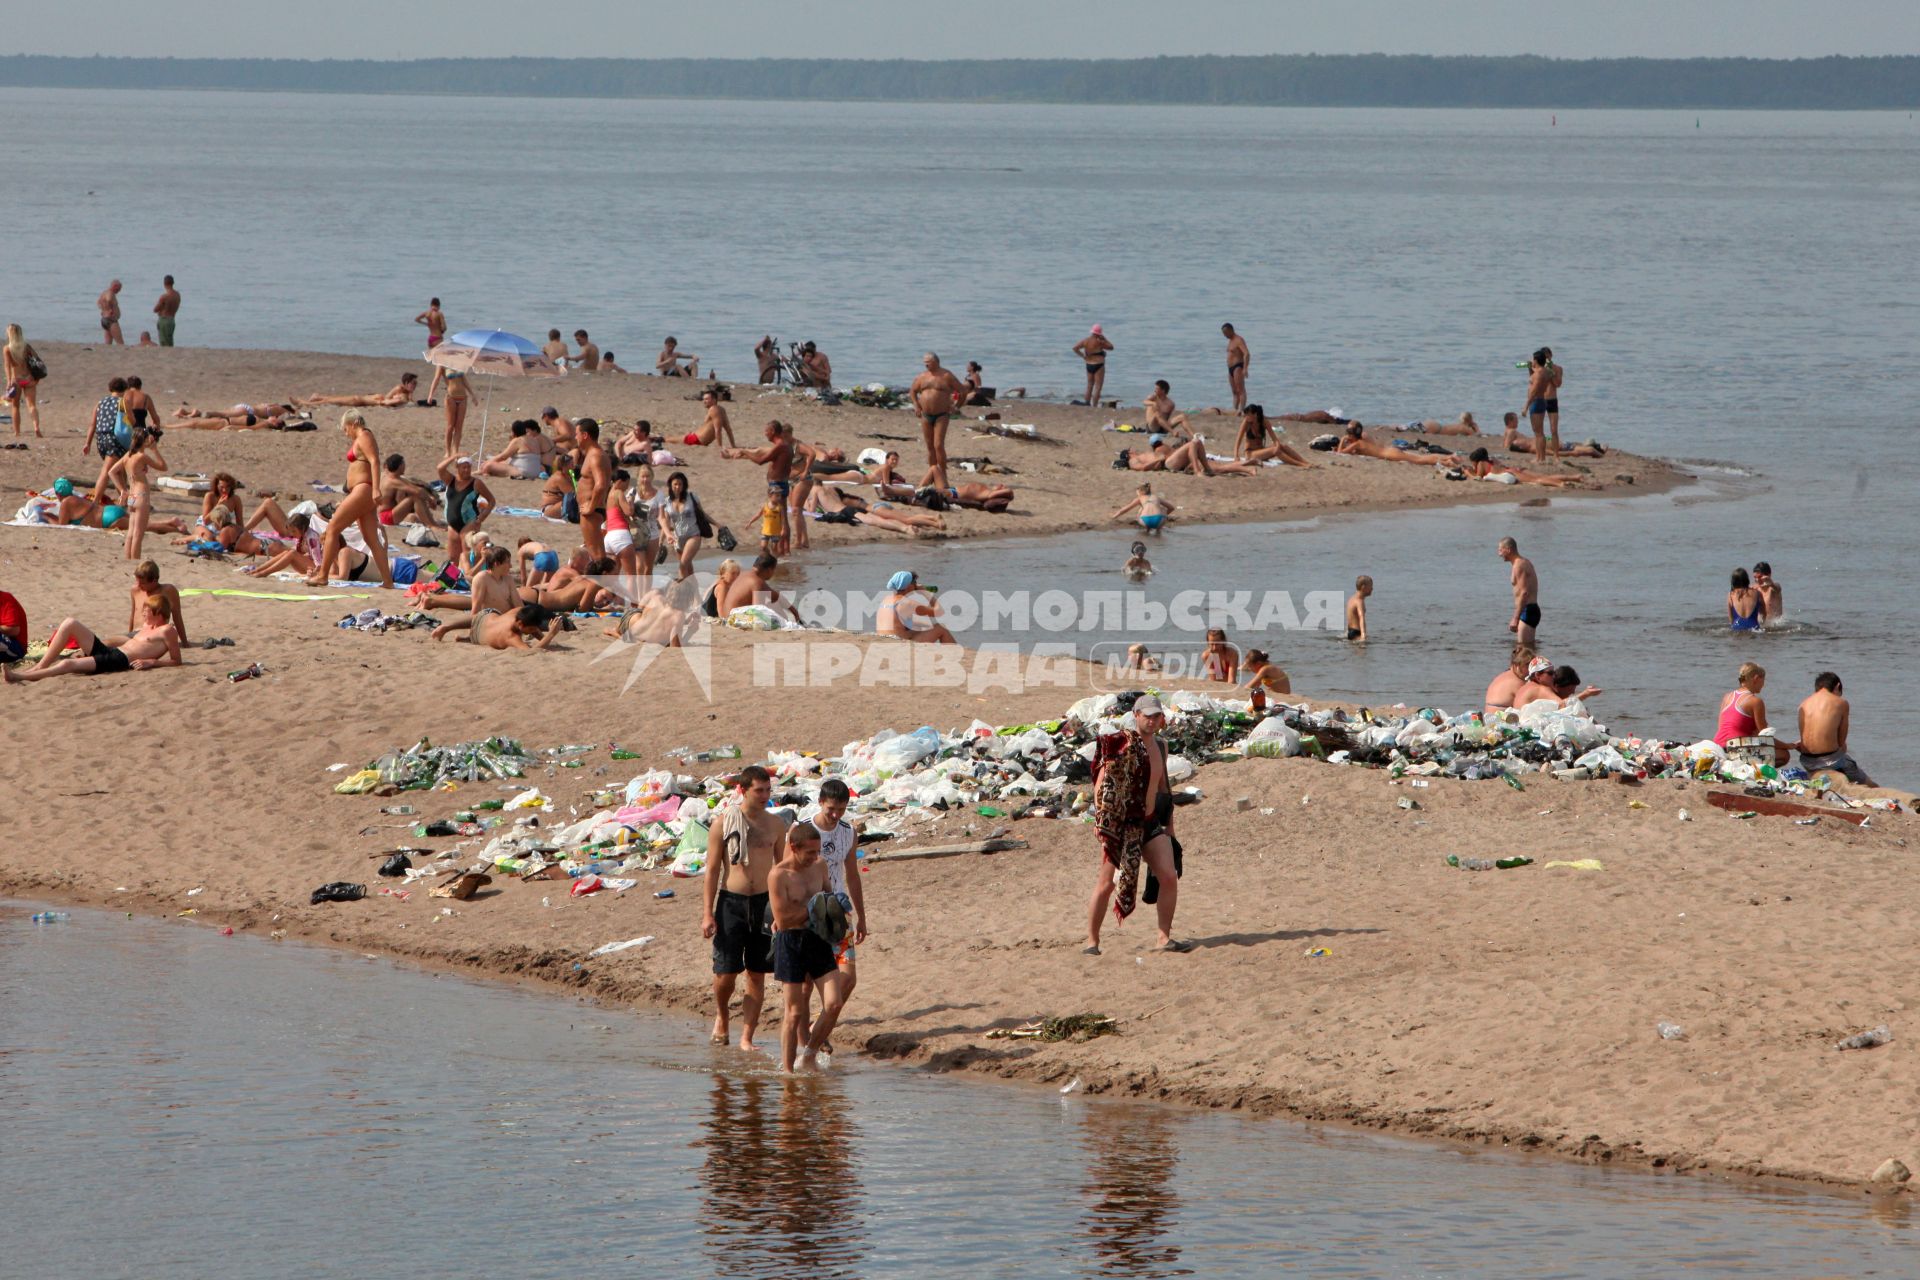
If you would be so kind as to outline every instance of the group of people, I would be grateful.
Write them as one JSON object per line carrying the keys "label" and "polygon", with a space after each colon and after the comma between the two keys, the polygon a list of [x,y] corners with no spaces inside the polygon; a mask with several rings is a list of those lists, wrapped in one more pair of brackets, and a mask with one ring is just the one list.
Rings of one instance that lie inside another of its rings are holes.
{"label": "group of people", "polygon": [[[155,319],[154,332],[141,331],[138,341],[141,346],[174,347],[177,319],[183,300],[171,274],[163,276],[163,288],[151,311]],[[123,316],[120,301],[123,285],[120,280],[114,278],[96,299],[99,326],[103,346],[126,345],[121,324]]]}

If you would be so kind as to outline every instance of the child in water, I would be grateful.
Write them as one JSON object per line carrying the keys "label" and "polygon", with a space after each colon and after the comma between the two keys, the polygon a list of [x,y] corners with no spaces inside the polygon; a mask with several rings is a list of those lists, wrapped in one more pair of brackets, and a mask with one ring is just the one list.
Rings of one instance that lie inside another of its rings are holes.
{"label": "child in water", "polygon": [[1346,637],[1349,641],[1366,642],[1367,638],[1365,601],[1372,594],[1373,582],[1370,576],[1362,575],[1356,579],[1356,589],[1347,601],[1345,610],[1346,626]]}
{"label": "child in water", "polygon": [[1130,547],[1130,558],[1125,562],[1124,572],[1130,582],[1143,583],[1153,572],[1153,568],[1145,553],[1146,549],[1143,542],[1135,541]]}

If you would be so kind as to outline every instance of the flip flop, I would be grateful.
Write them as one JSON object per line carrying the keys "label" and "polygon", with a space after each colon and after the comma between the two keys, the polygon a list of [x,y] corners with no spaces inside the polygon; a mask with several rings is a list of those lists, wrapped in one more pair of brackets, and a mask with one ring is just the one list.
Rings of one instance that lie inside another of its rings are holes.
{"label": "flip flop", "polygon": [[1182,954],[1192,951],[1195,945],[1191,942],[1184,940],[1170,940],[1165,944],[1154,949],[1160,952]]}

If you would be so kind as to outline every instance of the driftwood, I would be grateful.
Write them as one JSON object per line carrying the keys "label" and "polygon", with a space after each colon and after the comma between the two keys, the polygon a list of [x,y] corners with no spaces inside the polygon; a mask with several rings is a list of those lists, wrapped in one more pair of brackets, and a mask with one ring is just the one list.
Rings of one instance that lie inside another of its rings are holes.
{"label": "driftwood", "polygon": [[969,854],[986,854],[1027,848],[1029,843],[1023,840],[996,838],[959,844],[934,846],[894,851],[878,852],[868,855],[872,861],[885,861],[939,858]]}
{"label": "driftwood", "polygon": [[1765,797],[1757,797],[1728,792],[1709,792],[1707,796],[1708,803],[1715,807],[1737,813],[1749,811],[1763,816],[1808,817],[1829,817],[1856,825],[1862,825],[1870,815],[1829,806],[1819,806]]}

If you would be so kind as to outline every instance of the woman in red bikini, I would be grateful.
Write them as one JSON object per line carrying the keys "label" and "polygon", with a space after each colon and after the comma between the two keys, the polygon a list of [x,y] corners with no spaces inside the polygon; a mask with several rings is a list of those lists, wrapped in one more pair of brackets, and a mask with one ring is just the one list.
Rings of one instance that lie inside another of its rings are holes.
{"label": "woman in red bikini", "polygon": [[354,409],[342,415],[341,426],[350,443],[345,455],[348,466],[344,496],[329,519],[321,555],[309,585],[324,586],[327,582],[327,568],[333,564],[343,542],[345,529],[356,523],[379,571],[383,588],[394,587],[386,543],[377,518],[375,490],[375,465],[380,456],[376,440],[360,410]]}

